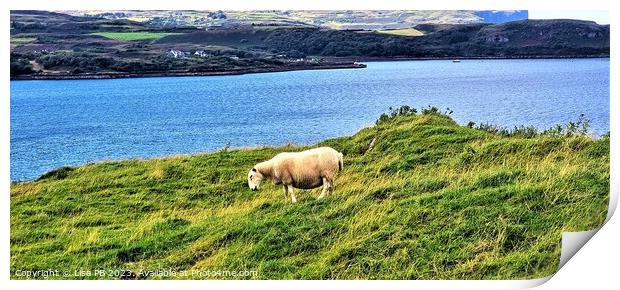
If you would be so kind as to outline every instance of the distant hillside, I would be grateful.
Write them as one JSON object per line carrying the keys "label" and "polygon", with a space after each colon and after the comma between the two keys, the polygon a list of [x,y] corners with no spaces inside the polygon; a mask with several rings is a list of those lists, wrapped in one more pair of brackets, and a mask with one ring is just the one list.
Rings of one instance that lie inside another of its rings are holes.
{"label": "distant hillside", "polygon": [[570,20],[524,20],[494,25],[486,26],[477,33],[472,40],[476,43],[483,43],[488,47],[492,47],[501,48],[504,52],[519,51],[543,51],[552,52],[560,54],[566,53],[589,54],[609,54],[610,36],[610,29],[609,25],[599,25],[592,21]]}
{"label": "distant hillside", "polygon": [[423,24],[413,27],[418,31],[422,32],[422,36],[403,36],[365,31],[349,31],[315,28],[276,28],[269,30],[242,29],[223,31],[199,31],[189,34],[170,36],[157,40],[157,43],[184,43],[222,45],[228,45],[240,39],[250,39],[253,47],[285,53],[326,56],[395,57],[540,57],[609,56],[609,25],[599,25],[593,22],[574,20],[523,20],[499,24]]}
{"label": "distant hillside", "polygon": [[[316,27],[317,22],[309,23],[291,21],[292,17],[303,17],[302,12],[287,12],[289,18],[279,16],[282,12],[240,12],[234,17],[261,18],[265,21],[258,25],[209,26],[209,29],[174,24],[159,26],[136,16],[134,11],[100,13],[95,16],[73,16],[56,12],[15,10],[10,13],[11,53],[11,75],[13,79],[46,78],[86,78],[175,75],[208,75],[327,68],[353,68],[364,67],[354,62],[371,59],[484,58],[594,57],[609,57],[609,25],[599,25],[593,22],[573,20],[524,20],[495,24],[474,22],[465,24],[427,23],[401,29],[363,30],[344,30]],[[353,12],[340,15],[330,10],[313,19],[339,19],[348,23],[364,21],[366,26],[383,19],[388,23],[394,15],[376,11],[366,11],[368,18],[350,17]],[[202,17],[223,21],[229,18],[225,12],[212,12],[206,16],[182,11],[158,11],[174,15],[174,19]],[[399,17],[412,24],[417,18],[401,13]],[[287,21],[287,25],[274,24],[282,19]],[[452,11],[454,17],[461,15],[461,11]],[[447,15],[444,11],[435,17]],[[274,20],[273,25],[264,24]]]}
{"label": "distant hillside", "polygon": [[490,23],[501,23],[509,21],[528,19],[528,12],[524,10],[510,11],[477,11],[455,10],[334,10],[276,10],[242,11],[161,11],[146,10],[142,11],[64,11],[67,13],[80,16],[85,15],[102,17],[112,19],[127,19],[142,22],[161,27],[182,27],[187,26],[205,28],[226,26],[253,25],[302,26],[319,27],[343,30],[373,30],[407,28],[419,24],[428,23],[447,24]]}
{"label": "distant hillside", "polygon": [[13,10],[10,15],[10,21],[11,34],[18,33],[27,33],[31,32],[46,33],[59,33],[61,32],[69,34],[79,33],[85,31],[93,31],[106,29],[117,30],[130,28],[137,29],[148,29],[148,26],[142,23],[119,19],[113,20],[90,15],[80,16],[73,16],[61,13],[42,11],[17,11]]}

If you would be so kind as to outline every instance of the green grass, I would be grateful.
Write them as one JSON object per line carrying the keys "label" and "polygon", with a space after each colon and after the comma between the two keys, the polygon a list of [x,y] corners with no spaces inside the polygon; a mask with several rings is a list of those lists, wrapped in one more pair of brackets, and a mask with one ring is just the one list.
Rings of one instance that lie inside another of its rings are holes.
{"label": "green grass", "polygon": [[93,35],[97,35],[105,37],[110,39],[122,41],[135,41],[152,40],[156,40],[164,37],[170,35],[182,34],[180,33],[153,32],[98,32],[96,33],[92,33]]}
{"label": "green grass", "polygon": [[424,35],[424,33],[420,31],[413,28],[403,28],[401,29],[396,29],[378,30],[375,32],[386,34],[404,36],[420,36]]}
{"label": "green grass", "polygon": [[141,271],[162,269],[183,270],[256,270],[255,279],[521,279],[548,276],[557,270],[561,248],[561,232],[589,230],[602,224],[606,215],[609,190],[609,137],[596,140],[583,135],[561,136],[504,136],[456,124],[450,117],[434,112],[385,118],[376,126],[364,129],[352,136],[333,139],[321,143],[335,148],[345,154],[344,170],[336,179],[335,194],[328,198],[316,201],[320,189],[297,192],[298,204],[284,201],[281,188],[266,182],[258,193],[247,189],[246,174],[253,164],[271,157],[278,152],[305,149],[293,146],[219,151],[215,153],[147,160],[131,160],[61,168],[44,175],[37,181],[11,184],[10,245],[12,279],[16,270],[61,269],[124,269],[128,278],[145,278]]}

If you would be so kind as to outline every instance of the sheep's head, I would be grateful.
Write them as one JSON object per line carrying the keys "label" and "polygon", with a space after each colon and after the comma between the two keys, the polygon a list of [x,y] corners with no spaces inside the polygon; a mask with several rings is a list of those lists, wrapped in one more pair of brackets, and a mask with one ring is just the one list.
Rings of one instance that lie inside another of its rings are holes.
{"label": "sheep's head", "polygon": [[260,172],[255,169],[257,168],[252,168],[248,173],[248,184],[249,188],[253,191],[255,191],[259,189],[260,182],[262,181],[264,177]]}

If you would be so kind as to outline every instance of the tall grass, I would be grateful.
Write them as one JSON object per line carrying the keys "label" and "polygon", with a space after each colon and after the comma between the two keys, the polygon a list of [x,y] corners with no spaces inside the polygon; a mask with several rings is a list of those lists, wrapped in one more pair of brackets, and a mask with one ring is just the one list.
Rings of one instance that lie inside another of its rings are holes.
{"label": "tall grass", "polygon": [[[59,269],[121,269],[118,276],[81,278],[171,278],[150,276],[146,273],[157,269],[255,271],[256,275],[243,277],[215,276],[209,278],[298,279],[521,279],[542,277],[555,272],[559,262],[561,232],[587,230],[600,225],[606,216],[609,190],[609,137],[594,139],[582,134],[507,135],[459,125],[448,116],[431,107],[419,112],[410,108],[380,120],[376,126],[364,129],[352,136],[327,140],[319,144],[333,147],[345,154],[344,170],[337,176],[334,196],[316,201],[320,189],[298,192],[299,201],[296,205],[285,201],[280,187],[268,183],[258,192],[249,191],[246,184],[246,173],[251,166],[280,152],[303,150],[304,146],[227,150],[201,155],[99,163],[51,172],[32,182],[11,184],[11,276],[18,270]],[[181,278],[206,278],[189,275]]]}

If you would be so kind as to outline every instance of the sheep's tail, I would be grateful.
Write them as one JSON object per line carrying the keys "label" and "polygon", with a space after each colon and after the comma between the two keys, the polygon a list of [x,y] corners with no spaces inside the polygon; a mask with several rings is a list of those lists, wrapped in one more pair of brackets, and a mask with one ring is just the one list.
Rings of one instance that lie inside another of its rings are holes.
{"label": "sheep's tail", "polygon": [[343,155],[342,153],[338,153],[339,155],[338,157],[339,161],[338,159],[339,170],[340,172],[343,168]]}

